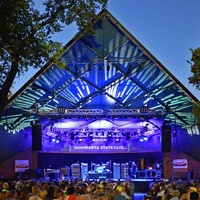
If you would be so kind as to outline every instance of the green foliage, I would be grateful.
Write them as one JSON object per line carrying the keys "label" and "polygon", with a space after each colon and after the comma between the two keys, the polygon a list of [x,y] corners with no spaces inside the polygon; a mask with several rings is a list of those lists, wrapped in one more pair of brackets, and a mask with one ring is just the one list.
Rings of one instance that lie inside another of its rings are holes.
{"label": "green foliage", "polygon": [[105,8],[108,0],[43,0],[43,6],[45,7],[44,12],[41,12],[35,8],[34,0],[1,0],[0,5],[0,66],[0,120],[7,101],[9,92],[14,82],[15,78],[27,72],[30,67],[37,68],[42,67],[47,62],[52,62],[60,67],[64,67],[64,63],[58,61],[63,51],[61,43],[52,40],[52,35],[57,32],[61,32],[64,26],[69,25],[75,21],[80,31],[81,30],[86,30],[86,32],[91,33],[92,31],[93,20],[100,19],[96,12]]}
{"label": "green foliage", "polygon": [[193,84],[199,91],[200,87],[200,48],[198,48],[194,50],[191,50],[192,54],[191,63],[192,64],[191,67],[191,71],[193,74],[193,76],[189,77],[189,83]]}
{"label": "green foliage", "polygon": [[[52,35],[56,32],[61,32],[65,26],[75,22],[80,30],[84,29],[91,32],[93,23],[92,19],[97,19],[97,14],[95,13],[107,5],[107,0],[48,0],[44,1],[43,4],[45,8],[42,13],[34,7],[34,0],[1,0],[0,5],[0,20],[1,18],[0,28],[0,90],[6,87],[10,88],[14,80],[15,76],[19,76],[27,71],[30,67],[37,68],[41,67],[47,62],[53,62],[62,67],[64,64],[57,62],[62,52],[62,47],[61,43],[52,40]],[[13,73],[13,77],[8,78],[11,72]]]}
{"label": "green foliage", "polygon": [[194,104],[193,111],[192,111],[194,115],[196,118],[196,122],[199,126],[200,124],[200,102],[198,102]]}
{"label": "green foliage", "polygon": [[[191,71],[193,75],[190,77],[189,78],[189,83],[193,84],[196,88],[196,89],[200,90],[200,48],[198,48],[194,50],[191,50],[192,54],[191,63]],[[193,110],[193,114],[195,115],[196,119],[196,123],[200,125],[200,102],[196,102],[194,105]]]}

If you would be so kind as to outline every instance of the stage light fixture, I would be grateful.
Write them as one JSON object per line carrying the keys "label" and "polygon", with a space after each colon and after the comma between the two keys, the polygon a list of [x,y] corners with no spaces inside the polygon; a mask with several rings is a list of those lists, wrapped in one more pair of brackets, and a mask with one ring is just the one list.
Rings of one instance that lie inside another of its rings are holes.
{"label": "stage light fixture", "polygon": [[8,129],[7,125],[4,125],[4,130],[7,130]]}
{"label": "stage light fixture", "polygon": [[146,106],[142,106],[140,109],[140,113],[148,113],[148,107]]}
{"label": "stage light fixture", "polygon": [[107,134],[107,138],[112,138],[112,132],[108,132]]}
{"label": "stage light fixture", "polygon": [[147,141],[149,139],[147,138],[149,137],[145,136],[143,137],[144,141]]}
{"label": "stage light fixture", "polygon": [[144,140],[143,137],[140,137],[139,140],[141,142],[145,141]]}
{"label": "stage light fixture", "polygon": [[89,132],[88,135],[89,139],[92,140],[93,140],[93,136],[94,138],[93,133],[94,132]]}
{"label": "stage light fixture", "polygon": [[57,138],[55,142],[58,143],[61,141],[58,139]]}
{"label": "stage light fixture", "polygon": [[61,106],[59,106],[58,109],[58,113],[60,114],[64,114],[65,112],[65,107]]}

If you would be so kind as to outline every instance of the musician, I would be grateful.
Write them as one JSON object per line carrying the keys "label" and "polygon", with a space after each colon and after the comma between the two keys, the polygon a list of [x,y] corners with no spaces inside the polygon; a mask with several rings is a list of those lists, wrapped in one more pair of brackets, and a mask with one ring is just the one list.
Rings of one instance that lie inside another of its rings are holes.
{"label": "musician", "polygon": [[131,177],[136,178],[138,170],[138,168],[135,162],[132,162],[131,169]]}
{"label": "musician", "polygon": [[153,163],[153,168],[157,170],[161,170],[161,167],[162,163],[155,163],[154,165]]}

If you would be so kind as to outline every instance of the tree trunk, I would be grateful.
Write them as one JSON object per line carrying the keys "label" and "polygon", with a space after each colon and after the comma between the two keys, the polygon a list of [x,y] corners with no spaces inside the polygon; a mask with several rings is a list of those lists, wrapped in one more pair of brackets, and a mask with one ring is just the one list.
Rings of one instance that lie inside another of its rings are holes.
{"label": "tree trunk", "polygon": [[0,89],[0,121],[3,115],[3,112],[6,106],[7,100],[8,100],[7,96],[2,89],[1,91]]}
{"label": "tree trunk", "polygon": [[8,98],[8,94],[16,76],[18,71],[18,62],[15,60],[13,60],[12,63],[10,72],[9,72],[0,92],[0,121],[1,121],[3,114],[4,111],[7,106]]}

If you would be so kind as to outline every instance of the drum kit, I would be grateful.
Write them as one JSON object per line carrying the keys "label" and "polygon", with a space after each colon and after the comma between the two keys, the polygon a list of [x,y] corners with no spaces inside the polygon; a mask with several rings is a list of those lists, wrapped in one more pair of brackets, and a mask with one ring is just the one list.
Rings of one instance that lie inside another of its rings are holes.
{"label": "drum kit", "polygon": [[110,167],[110,162],[109,162],[98,164],[92,162],[91,165],[91,171],[94,173],[106,174],[111,172]]}

